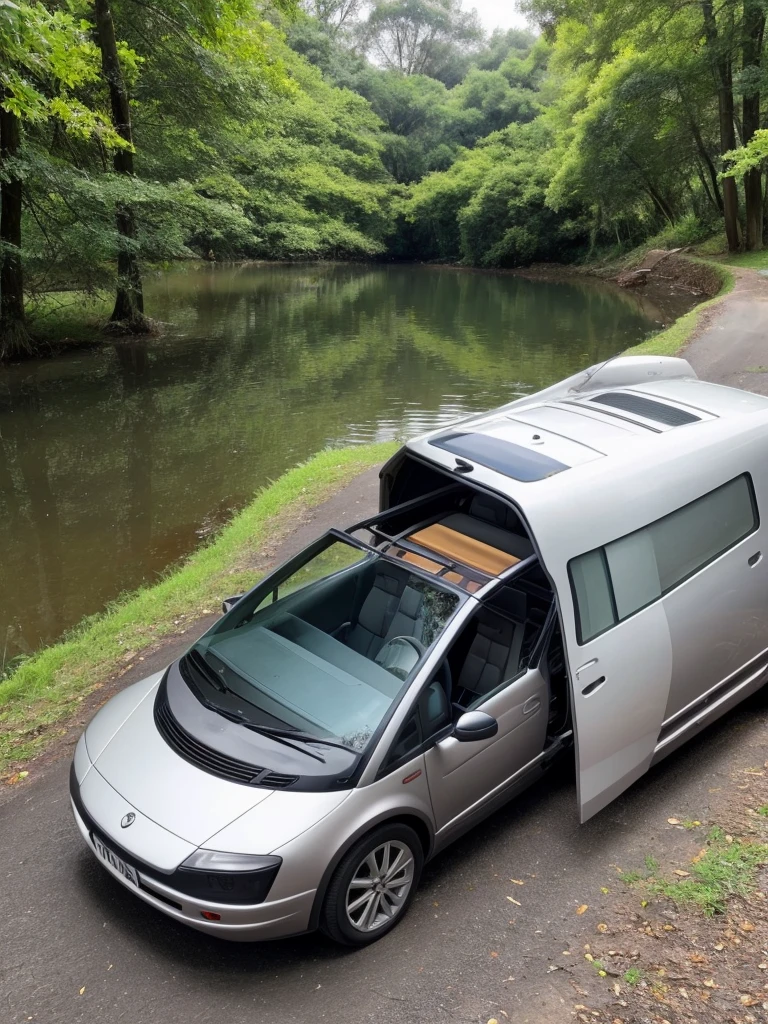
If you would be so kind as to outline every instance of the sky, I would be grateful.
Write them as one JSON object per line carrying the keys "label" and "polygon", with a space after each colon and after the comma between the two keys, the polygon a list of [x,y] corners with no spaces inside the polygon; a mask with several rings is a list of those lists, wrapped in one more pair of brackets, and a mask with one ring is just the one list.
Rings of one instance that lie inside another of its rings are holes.
{"label": "sky", "polygon": [[477,11],[484,28],[489,32],[495,28],[526,27],[526,19],[518,12],[515,0],[465,0],[463,7],[468,10],[474,7]]}

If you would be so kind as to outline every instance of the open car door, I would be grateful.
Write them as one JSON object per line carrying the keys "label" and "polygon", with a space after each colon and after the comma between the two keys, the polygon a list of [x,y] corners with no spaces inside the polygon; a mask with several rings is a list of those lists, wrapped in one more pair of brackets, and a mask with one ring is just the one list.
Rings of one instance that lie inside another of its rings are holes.
{"label": "open car door", "polygon": [[645,773],[649,766],[657,743],[669,696],[672,668],[672,649],[667,619],[662,601],[658,601],[623,621],[611,626],[586,642],[577,640],[578,626],[572,622],[564,630],[568,652],[577,763],[578,795],[582,823],[594,815]]}

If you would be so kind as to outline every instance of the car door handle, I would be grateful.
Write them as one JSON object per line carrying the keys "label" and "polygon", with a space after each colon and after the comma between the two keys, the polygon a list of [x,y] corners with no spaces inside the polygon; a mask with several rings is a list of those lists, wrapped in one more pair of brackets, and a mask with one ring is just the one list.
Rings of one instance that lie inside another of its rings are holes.
{"label": "car door handle", "polygon": [[591,694],[604,684],[606,680],[605,676],[601,676],[584,687],[581,692],[583,696],[587,696]]}
{"label": "car door handle", "polygon": [[541,699],[535,696],[531,696],[523,705],[522,712],[524,716],[530,715],[539,709],[541,705]]}
{"label": "car door handle", "polygon": [[578,678],[582,672],[589,668],[591,668],[597,664],[599,659],[598,658],[594,658],[589,661],[578,668],[575,673],[576,677]]}
{"label": "car door handle", "polygon": [[762,553],[758,551],[754,554],[748,559],[748,566],[753,567],[757,565],[762,559]]}

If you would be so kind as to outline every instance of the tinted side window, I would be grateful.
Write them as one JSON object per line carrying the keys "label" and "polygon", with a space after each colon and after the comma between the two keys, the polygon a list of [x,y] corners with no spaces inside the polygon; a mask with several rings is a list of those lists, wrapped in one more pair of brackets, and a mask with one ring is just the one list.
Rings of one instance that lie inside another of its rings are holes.
{"label": "tinted side window", "polygon": [[648,526],[601,548],[573,559],[568,565],[577,616],[577,632],[579,643],[583,644],[662,596],[757,529],[759,521],[751,478],[743,475]]}

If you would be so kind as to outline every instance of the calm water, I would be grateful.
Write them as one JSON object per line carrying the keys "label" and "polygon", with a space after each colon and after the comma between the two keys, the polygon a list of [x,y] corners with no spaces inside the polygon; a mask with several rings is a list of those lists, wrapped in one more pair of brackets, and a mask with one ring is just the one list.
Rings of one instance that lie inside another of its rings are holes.
{"label": "calm water", "polygon": [[258,487],[327,444],[347,444],[409,436],[470,411],[489,408],[547,384],[633,344],[658,327],[663,314],[646,299],[589,281],[554,283],[431,267],[307,266],[266,267],[184,267],[147,282],[147,311],[168,326],[161,338],[112,345],[0,371],[0,661],[50,640],[121,592],[148,581],[249,500]]}

